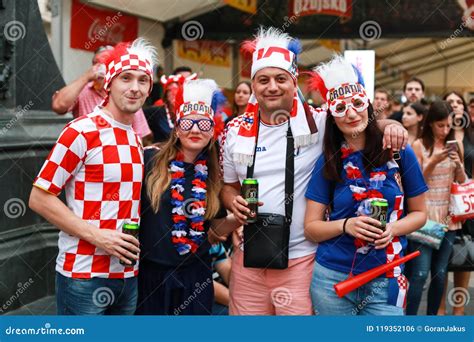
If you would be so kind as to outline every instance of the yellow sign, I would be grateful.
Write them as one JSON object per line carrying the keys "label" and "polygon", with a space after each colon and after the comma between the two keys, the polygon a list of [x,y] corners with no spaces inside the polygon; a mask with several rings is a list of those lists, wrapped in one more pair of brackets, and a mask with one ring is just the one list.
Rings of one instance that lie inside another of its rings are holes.
{"label": "yellow sign", "polygon": [[257,0],[224,0],[224,4],[225,3],[230,6],[251,14],[256,14],[257,10]]}
{"label": "yellow sign", "polygon": [[230,44],[223,42],[198,40],[200,41],[178,41],[177,48],[178,56],[181,58],[186,59],[200,63],[224,67],[230,67],[231,52]]}

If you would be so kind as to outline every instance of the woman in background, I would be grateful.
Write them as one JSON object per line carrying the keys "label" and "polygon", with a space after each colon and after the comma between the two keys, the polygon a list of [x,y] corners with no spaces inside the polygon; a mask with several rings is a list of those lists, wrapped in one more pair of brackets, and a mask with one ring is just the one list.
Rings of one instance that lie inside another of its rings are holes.
{"label": "woman in background", "polygon": [[[472,121],[467,112],[467,105],[460,93],[454,91],[448,93],[443,96],[443,100],[447,101],[451,106],[453,110],[454,118],[453,126],[455,130],[455,140],[464,147],[464,165],[466,176],[472,180],[472,171],[474,159],[474,127]],[[468,293],[469,282],[471,273],[470,271],[453,271],[455,291],[449,295],[452,298],[463,298],[463,292]],[[474,235],[474,225],[473,220],[468,220],[462,224],[462,234]],[[440,307],[438,311],[438,315],[443,315],[447,314],[446,305],[446,296],[448,277],[446,277],[445,289],[443,295]],[[466,303],[460,302],[453,307],[453,315],[464,315],[465,307]],[[458,301],[454,300],[455,304]]]}
{"label": "woman in background", "polygon": [[431,104],[424,124],[421,138],[415,141],[413,147],[419,162],[422,167],[424,177],[429,187],[426,202],[428,210],[428,219],[448,226],[448,230],[444,236],[438,251],[426,245],[413,241],[409,241],[409,247],[410,251],[421,250],[421,255],[413,260],[409,265],[408,277],[410,282],[407,303],[406,315],[417,315],[424,285],[431,270],[431,279],[428,292],[428,300],[427,315],[437,315],[445,286],[448,264],[456,231],[461,228],[461,224],[452,222],[448,214],[451,184],[455,181],[463,183],[466,178],[462,161],[463,151],[462,145],[459,145],[456,151],[449,149],[446,145],[447,141],[454,139],[454,131],[452,127],[452,108],[446,101],[436,101]]}
{"label": "woman in background", "polygon": [[409,137],[407,142],[411,145],[413,145],[414,141],[420,137],[422,128],[423,121],[427,111],[421,103],[417,102],[415,103],[411,103],[404,107],[403,110],[402,122],[403,126],[407,129]]}

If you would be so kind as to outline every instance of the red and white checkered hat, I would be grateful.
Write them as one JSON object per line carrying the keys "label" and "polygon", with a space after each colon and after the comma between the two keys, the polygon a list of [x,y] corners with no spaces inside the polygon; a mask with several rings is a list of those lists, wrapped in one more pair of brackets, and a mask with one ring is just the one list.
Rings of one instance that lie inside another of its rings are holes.
{"label": "red and white checkered hat", "polygon": [[142,38],[138,38],[131,43],[125,43],[125,42],[117,44],[113,50],[104,52],[99,61],[106,65],[106,69],[104,89],[109,92],[110,85],[115,76],[126,70],[141,70],[150,76],[150,93],[153,83],[153,67],[157,62],[157,54],[156,50],[149,42]]}
{"label": "red and white checkered hat", "polygon": [[181,74],[175,75],[169,75],[167,78],[164,74],[160,79],[160,81],[165,91],[170,84],[176,83],[180,86],[182,86],[183,85],[185,81],[193,80],[197,79],[197,75],[198,74],[194,73],[186,77],[185,76]]}

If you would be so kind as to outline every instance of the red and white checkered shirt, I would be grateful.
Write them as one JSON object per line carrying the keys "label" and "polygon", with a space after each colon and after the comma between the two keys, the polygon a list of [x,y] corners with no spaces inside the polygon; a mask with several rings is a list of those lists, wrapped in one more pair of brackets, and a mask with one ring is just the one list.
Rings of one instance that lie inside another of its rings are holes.
{"label": "red and white checkered shirt", "polygon": [[[139,138],[131,127],[113,120],[98,107],[94,112],[71,121],[62,132],[34,182],[34,185],[55,195],[59,195],[64,187],[68,207],[78,216],[100,229],[108,229],[121,230],[125,221],[139,221],[140,194],[144,170],[143,149]],[[56,270],[64,276],[75,278],[89,278],[93,277],[110,278],[126,278],[138,275],[138,263],[133,267],[126,267],[120,264],[118,258],[110,255],[88,242],[61,231],[59,235],[59,254],[57,260]]]}

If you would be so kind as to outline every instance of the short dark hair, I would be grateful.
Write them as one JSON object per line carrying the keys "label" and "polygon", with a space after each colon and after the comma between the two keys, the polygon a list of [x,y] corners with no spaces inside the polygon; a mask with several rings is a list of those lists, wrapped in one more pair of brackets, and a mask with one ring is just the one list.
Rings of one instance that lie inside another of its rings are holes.
{"label": "short dark hair", "polygon": [[382,93],[386,95],[387,96],[387,100],[390,101],[391,101],[391,97],[390,93],[386,90],[382,88],[376,88],[374,92],[374,96],[377,93]]}
{"label": "short dark hair", "polygon": [[474,104],[474,98],[471,98],[469,101],[468,105],[469,103],[469,105]]}
{"label": "short dark hair", "polygon": [[181,72],[188,72],[192,73],[192,69],[190,67],[186,66],[181,66],[176,68],[175,68],[172,73],[172,75],[176,75]]}
{"label": "short dark hair", "polygon": [[420,79],[416,77],[412,77],[405,81],[404,85],[403,90],[406,91],[407,84],[411,82],[416,82],[420,84],[423,92],[425,91],[425,87],[424,82]]}

